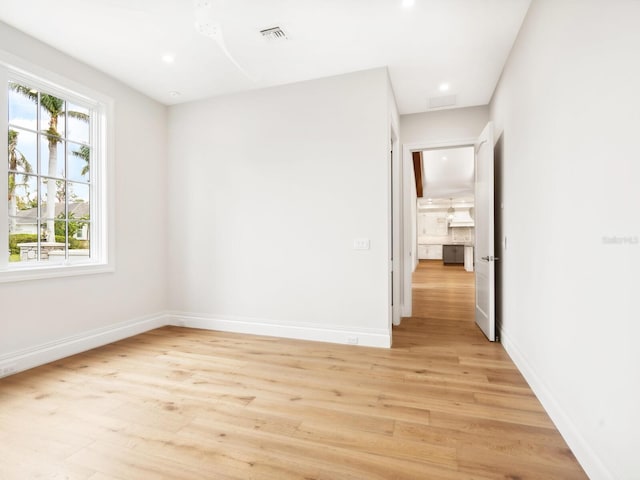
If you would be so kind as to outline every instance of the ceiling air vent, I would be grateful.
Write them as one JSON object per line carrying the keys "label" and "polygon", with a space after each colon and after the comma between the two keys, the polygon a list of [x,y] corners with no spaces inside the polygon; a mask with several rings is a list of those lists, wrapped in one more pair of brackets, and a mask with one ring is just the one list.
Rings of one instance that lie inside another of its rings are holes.
{"label": "ceiling air vent", "polygon": [[429,108],[436,108],[447,107],[456,105],[457,100],[456,95],[446,95],[448,96],[432,97],[429,98]]}
{"label": "ceiling air vent", "polygon": [[280,27],[273,27],[267,29],[261,30],[260,33],[264,39],[270,42],[279,41],[283,41],[287,39],[287,35],[285,33]]}

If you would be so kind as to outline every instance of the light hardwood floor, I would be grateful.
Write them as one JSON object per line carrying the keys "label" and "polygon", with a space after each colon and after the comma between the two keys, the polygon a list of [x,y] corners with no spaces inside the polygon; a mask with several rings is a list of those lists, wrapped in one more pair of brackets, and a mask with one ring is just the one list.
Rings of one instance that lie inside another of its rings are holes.
{"label": "light hardwood floor", "polygon": [[337,345],[167,327],[0,380],[0,479],[80,479],[103,480],[192,479],[347,479],[475,479],[580,479],[587,478],[524,380],[499,344],[488,343],[473,322],[473,276],[459,267],[443,267],[440,262],[422,262],[415,275],[414,316],[394,330],[394,347],[390,350]]}

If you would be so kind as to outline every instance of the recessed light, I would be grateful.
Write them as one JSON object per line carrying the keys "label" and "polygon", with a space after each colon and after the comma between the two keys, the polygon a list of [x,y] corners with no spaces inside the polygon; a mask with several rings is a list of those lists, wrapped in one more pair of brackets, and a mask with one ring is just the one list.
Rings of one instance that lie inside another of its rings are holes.
{"label": "recessed light", "polygon": [[172,91],[168,92],[169,96],[173,97],[177,97],[181,95],[182,94],[178,91]]}
{"label": "recessed light", "polygon": [[414,6],[415,2],[415,0],[402,0],[402,6],[405,8],[409,8]]}
{"label": "recessed light", "polygon": [[173,54],[167,53],[163,55],[162,54],[161,60],[162,58],[162,61],[169,64],[174,62],[175,61],[175,57]]}
{"label": "recessed light", "polygon": [[443,156],[440,158],[444,161],[447,161],[448,159],[448,157],[444,156]]}
{"label": "recessed light", "polygon": [[445,92],[449,90],[450,86],[448,83],[443,83],[439,85],[439,89],[441,92]]}

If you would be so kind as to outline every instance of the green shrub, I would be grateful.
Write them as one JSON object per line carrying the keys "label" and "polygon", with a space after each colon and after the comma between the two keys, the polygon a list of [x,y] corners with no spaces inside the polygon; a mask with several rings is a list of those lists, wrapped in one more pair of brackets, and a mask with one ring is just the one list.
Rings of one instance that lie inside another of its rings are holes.
{"label": "green shrub", "polygon": [[37,234],[26,234],[9,234],[9,248],[11,254],[19,254],[20,250],[18,244],[20,243],[37,242]]}
{"label": "green shrub", "polygon": [[[37,242],[37,234],[23,234],[9,234],[9,245],[10,253],[15,255],[20,253],[19,243]],[[82,241],[72,237],[69,240],[69,249],[79,249],[84,247],[82,246],[88,242]],[[55,241],[59,243],[65,243],[65,235],[56,235]]]}
{"label": "green shrub", "polygon": [[76,247],[73,248],[84,249],[89,249],[90,247],[89,242],[88,240],[84,240],[72,239],[74,240],[74,244],[78,244],[77,245]]}
{"label": "green shrub", "polygon": [[[77,249],[81,248],[80,244],[80,240],[74,237],[70,237],[69,240],[69,249]],[[56,235],[56,242],[61,243],[65,243],[65,236],[63,235]]]}

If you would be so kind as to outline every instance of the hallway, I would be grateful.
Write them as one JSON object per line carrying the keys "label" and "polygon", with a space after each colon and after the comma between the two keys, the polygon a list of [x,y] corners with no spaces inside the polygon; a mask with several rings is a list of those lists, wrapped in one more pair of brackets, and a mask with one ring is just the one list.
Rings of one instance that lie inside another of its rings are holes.
{"label": "hallway", "polygon": [[404,372],[405,378],[413,382],[416,388],[430,389],[432,393],[421,396],[421,407],[430,411],[429,428],[423,431],[424,441],[437,441],[455,446],[457,463],[461,478],[540,479],[582,479],[587,477],[531,390],[501,345],[488,342],[474,321],[474,274],[465,271],[462,266],[444,266],[441,261],[421,261],[413,276],[413,317],[403,319],[401,326],[394,328],[394,349],[409,351],[415,359],[415,370]]}

